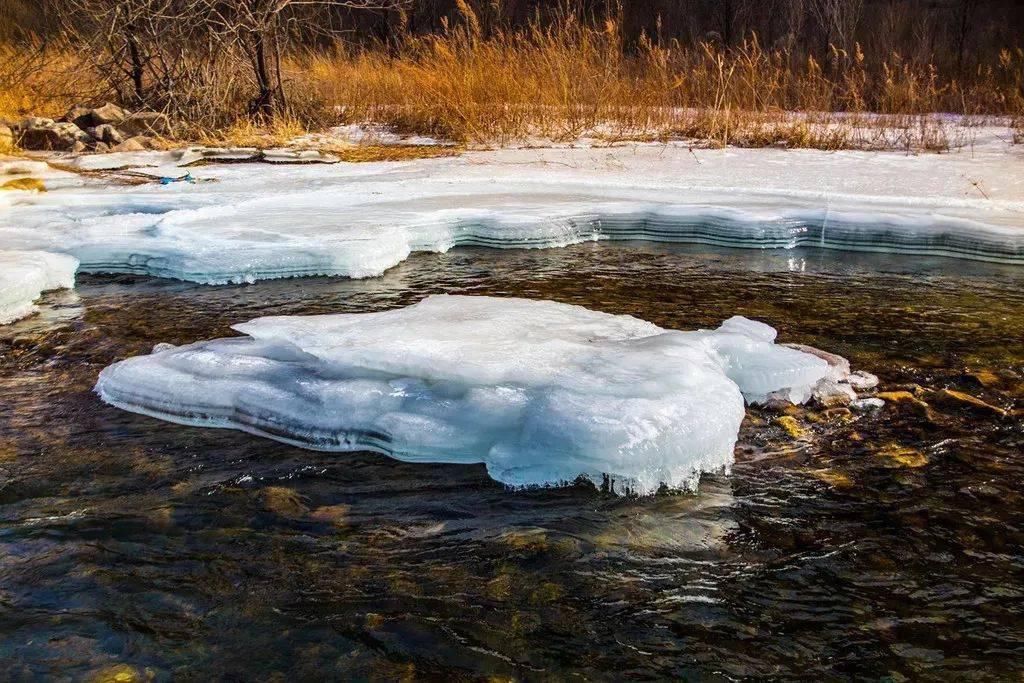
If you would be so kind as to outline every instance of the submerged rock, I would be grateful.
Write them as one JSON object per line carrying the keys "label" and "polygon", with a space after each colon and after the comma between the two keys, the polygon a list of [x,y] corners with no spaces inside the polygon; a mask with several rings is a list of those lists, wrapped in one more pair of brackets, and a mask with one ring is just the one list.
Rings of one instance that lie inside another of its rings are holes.
{"label": "submerged rock", "polygon": [[804,438],[809,435],[809,431],[805,428],[801,426],[794,416],[785,415],[776,418],[774,422],[779,426],[791,437],[795,439],[799,439]]}
{"label": "submerged rock", "polygon": [[826,378],[819,382],[815,387],[813,393],[813,397],[817,403],[827,408],[842,406],[846,406],[857,399],[857,395],[853,388],[848,384],[844,382],[840,382],[830,378]]}
{"label": "submerged rock", "polygon": [[306,514],[308,509],[301,497],[294,489],[277,486],[270,486],[261,490],[259,495],[266,509],[284,517],[298,517]]}
{"label": "submerged rock", "polygon": [[854,400],[850,406],[853,411],[864,413],[877,411],[885,407],[885,402],[883,399],[875,397]]}
{"label": "submerged rock", "polygon": [[829,469],[819,469],[807,471],[810,476],[836,489],[848,489],[854,487],[854,482],[847,474]]}
{"label": "submerged rock", "polygon": [[928,458],[919,450],[894,443],[890,443],[877,450],[874,455],[881,459],[886,467],[900,468],[919,468],[928,464]]}
{"label": "submerged rock", "polygon": [[876,398],[892,404],[902,410],[908,410],[918,416],[928,420],[932,420],[934,416],[929,405],[909,391],[903,390],[895,390],[897,391],[879,392],[876,396]]}
{"label": "submerged rock", "polygon": [[851,387],[857,391],[866,391],[876,388],[879,384],[879,378],[873,374],[863,371],[857,371],[851,372],[847,380]]}
{"label": "submerged rock", "polygon": [[1003,417],[1007,416],[1007,411],[1003,409],[985,402],[978,398],[966,393],[949,389],[941,389],[930,394],[930,400],[936,405],[947,408]]}

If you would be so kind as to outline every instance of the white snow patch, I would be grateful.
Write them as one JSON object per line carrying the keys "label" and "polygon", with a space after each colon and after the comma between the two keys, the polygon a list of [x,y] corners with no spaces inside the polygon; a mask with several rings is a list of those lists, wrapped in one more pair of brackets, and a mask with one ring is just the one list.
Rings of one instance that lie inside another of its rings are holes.
{"label": "white snow patch", "polygon": [[36,312],[34,301],[45,291],[73,287],[78,261],[71,256],[37,251],[0,251],[0,324],[7,324]]}
{"label": "white snow patch", "polygon": [[245,337],[212,340],[179,347],[159,347],[151,354],[119,362],[102,371],[95,389],[104,401],[121,408],[183,424],[237,429],[313,449],[332,451],[375,450],[409,462],[485,463],[492,478],[512,486],[560,484],[584,476],[598,483],[610,475],[619,489],[652,494],[661,485],[693,489],[701,473],[729,467],[745,403],[782,390],[803,398],[829,372],[826,361],[773,343],[774,330],[763,324],[735,317],[715,331],[675,332],[626,315],[612,315],[549,301],[441,295],[406,308],[376,313],[263,318],[235,326]]}

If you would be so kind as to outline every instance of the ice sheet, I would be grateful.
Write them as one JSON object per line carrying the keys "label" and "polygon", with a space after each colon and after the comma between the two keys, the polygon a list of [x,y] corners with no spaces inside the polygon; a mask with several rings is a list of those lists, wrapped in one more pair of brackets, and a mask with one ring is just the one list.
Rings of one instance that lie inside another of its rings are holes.
{"label": "ice sheet", "polygon": [[31,314],[36,310],[34,302],[44,291],[73,287],[75,274],[78,263],[72,256],[35,251],[0,251],[0,324],[7,324]]}
{"label": "ice sheet", "polygon": [[682,332],[663,329],[630,316],[616,316],[549,301],[443,295],[430,297],[415,306],[377,313],[265,318],[234,326],[246,336],[157,349],[151,354],[116,363],[102,372],[95,389],[106,402],[125,409],[184,424],[234,428],[310,448],[329,451],[375,450],[409,462],[485,463],[492,478],[512,486],[559,484],[584,476],[600,484],[606,475],[617,483],[617,490],[651,494],[661,485],[693,489],[701,473],[729,467],[746,399],[759,400],[771,392],[787,392],[799,401],[829,372],[826,361],[773,343],[774,329],[736,317],[715,331]]}
{"label": "ice sheet", "polygon": [[[79,258],[84,272],[130,272],[214,284],[306,275],[374,276],[418,251],[442,251],[461,245],[541,248],[595,240],[639,239],[767,249],[815,246],[830,249],[946,256],[1018,264],[1024,263],[1024,174],[1019,173],[1020,151],[989,143],[970,152],[915,157],[896,153],[763,150],[690,150],[682,146],[634,146],[611,149],[504,150],[406,162],[296,166],[248,164],[191,168],[197,183],[124,187],[62,174],[49,193],[0,193],[0,248],[61,251]],[[134,165],[152,173],[195,160],[189,150],[81,157],[82,168]]]}

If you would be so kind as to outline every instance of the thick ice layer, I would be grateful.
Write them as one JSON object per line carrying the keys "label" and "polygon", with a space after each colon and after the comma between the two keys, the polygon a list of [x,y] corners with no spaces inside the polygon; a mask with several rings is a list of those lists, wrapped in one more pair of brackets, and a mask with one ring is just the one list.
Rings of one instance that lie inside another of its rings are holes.
{"label": "thick ice layer", "polygon": [[[79,258],[84,272],[129,272],[214,284],[306,275],[373,276],[419,251],[443,251],[462,244],[495,247],[551,247],[591,240],[644,240],[697,243],[736,247],[786,249],[799,246],[959,257],[1016,264],[1024,263],[1024,175],[1003,143],[999,147],[980,145],[970,153],[914,157],[888,153],[757,150],[702,150],[692,153],[685,147],[637,146],[614,149],[507,150],[401,163],[292,166],[253,164],[189,167],[196,184],[117,186],[50,171],[47,193],[0,192],[0,248],[63,251]],[[76,162],[86,168],[133,165],[148,174],[178,176],[197,154],[187,152],[85,156]]]}
{"label": "thick ice layer", "polygon": [[71,256],[37,251],[0,251],[0,324],[7,324],[31,314],[36,310],[33,302],[45,291],[73,287],[78,261]]}
{"label": "thick ice layer", "polygon": [[606,474],[625,488],[648,494],[662,485],[693,488],[701,472],[728,467],[744,411],[744,395],[755,401],[776,390],[802,401],[829,370],[826,361],[773,343],[775,330],[760,323],[734,317],[716,331],[685,332],[666,330],[629,316],[616,316],[553,302],[483,297],[435,296],[407,308],[377,313],[263,318],[234,327],[248,336],[166,348],[112,365],[102,372],[95,388],[103,400],[121,408],[185,424],[235,428],[310,448],[332,451],[375,450],[409,462],[485,463],[492,477],[513,486],[553,484],[585,476],[599,483]]}

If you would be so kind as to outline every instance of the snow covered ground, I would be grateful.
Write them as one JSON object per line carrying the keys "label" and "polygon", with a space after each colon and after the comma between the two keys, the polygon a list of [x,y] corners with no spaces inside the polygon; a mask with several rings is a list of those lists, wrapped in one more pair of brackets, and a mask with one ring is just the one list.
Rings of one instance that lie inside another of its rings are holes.
{"label": "snow covered ground", "polygon": [[188,172],[198,182],[125,186],[99,178],[0,162],[0,180],[21,172],[44,179],[49,192],[0,191],[0,249],[63,252],[81,260],[80,271],[137,273],[213,284],[305,275],[375,276],[417,251],[443,251],[459,245],[506,247],[550,247],[597,239],[648,239],[758,248],[789,248],[799,245],[937,255],[1024,264],[1024,148],[982,130],[974,147],[944,155],[876,152],[757,149],[694,150],[682,144],[633,144],[621,146],[497,150],[448,158],[386,163],[286,165],[260,163],[180,167],[196,154],[153,152],[82,157],[72,163],[84,169],[119,167],[174,178]]}
{"label": "snow covered ground", "polygon": [[262,318],[234,327],[246,336],[176,347],[160,345],[152,354],[118,362],[103,371],[95,389],[106,402],[128,410],[184,424],[234,428],[310,448],[331,451],[375,450],[409,462],[485,463],[492,478],[512,486],[556,484],[586,476],[599,485],[606,474],[616,482],[618,492],[654,493],[662,483],[677,488],[695,488],[700,473],[729,467],[744,411],[744,400],[761,401],[775,391],[802,402],[833,369],[820,357],[775,344],[773,328],[737,316],[714,331],[684,332],[666,330],[630,316],[616,316],[550,301],[441,295],[430,297],[411,307],[376,313]]}

